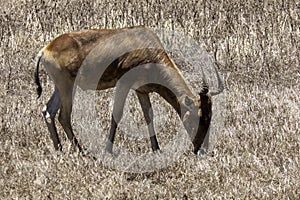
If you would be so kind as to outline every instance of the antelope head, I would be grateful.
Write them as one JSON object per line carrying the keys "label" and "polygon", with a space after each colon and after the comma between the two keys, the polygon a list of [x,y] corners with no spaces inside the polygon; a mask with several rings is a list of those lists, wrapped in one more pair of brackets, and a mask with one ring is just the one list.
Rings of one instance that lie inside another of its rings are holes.
{"label": "antelope head", "polygon": [[215,69],[218,81],[218,90],[209,90],[206,79],[203,72],[203,86],[202,90],[199,94],[199,98],[192,98],[186,95],[179,100],[181,106],[182,120],[183,124],[189,135],[192,141],[194,148],[194,152],[196,155],[202,145],[206,135],[209,131],[210,124],[212,115],[212,96],[220,94],[224,89],[224,85],[216,68]]}

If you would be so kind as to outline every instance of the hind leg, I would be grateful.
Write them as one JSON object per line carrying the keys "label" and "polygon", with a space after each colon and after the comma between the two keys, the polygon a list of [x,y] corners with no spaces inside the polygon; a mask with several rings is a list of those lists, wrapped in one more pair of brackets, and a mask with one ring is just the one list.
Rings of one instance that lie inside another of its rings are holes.
{"label": "hind leg", "polygon": [[[68,138],[74,146],[78,148],[81,153],[82,151],[82,149],[77,140],[73,132],[73,130],[71,125],[71,121],[72,103],[72,90],[59,90],[65,95],[61,96],[61,105],[60,109],[59,118],[58,119],[63,128],[66,133]],[[72,88],[71,86],[70,88]]]}
{"label": "hind leg", "polygon": [[60,140],[58,136],[57,131],[55,124],[55,117],[58,110],[60,106],[60,98],[59,93],[56,87],[55,86],[55,90],[47,104],[43,110],[43,115],[49,131],[50,132],[50,136],[53,142],[55,150],[61,150],[62,147],[61,144]]}

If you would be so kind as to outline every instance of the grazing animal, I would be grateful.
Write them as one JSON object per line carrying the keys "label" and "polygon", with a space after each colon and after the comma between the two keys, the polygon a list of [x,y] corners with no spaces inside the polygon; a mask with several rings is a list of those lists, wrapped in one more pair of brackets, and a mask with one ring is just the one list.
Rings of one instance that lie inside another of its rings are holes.
{"label": "grazing animal", "polygon": [[218,89],[214,91],[209,90],[204,76],[202,90],[197,97],[192,93],[176,65],[167,54],[158,38],[150,29],[143,26],[134,27],[114,29],[94,29],[68,33],[62,35],[56,38],[40,51],[37,57],[37,62],[35,76],[35,81],[37,85],[38,98],[42,94],[42,89],[39,78],[39,68],[40,62],[42,62],[48,74],[55,84],[55,90],[47,104],[43,110],[43,114],[56,150],[61,150],[61,145],[55,124],[55,117],[58,110],[60,110],[58,119],[63,128],[66,133],[69,140],[82,151],[82,149],[74,135],[71,124],[72,101],[75,84],[84,90],[103,90],[109,88],[116,87],[115,99],[113,107],[113,111],[109,136],[106,145],[106,151],[112,152],[113,144],[117,127],[121,119],[123,111],[124,104],[130,89],[134,89],[136,93],[144,115],[149,131],[152,150],[156,152],[159,148],[153,125],[153,113],[149,96],[149,93],[156,92],[168,102],[176,111],[179,115],[185,128],[190,136],[194,147],[194,153],[197,153],[200,148],[209,129],[212,113],[212,101],[211,96],[221,93],[224,89],[224,85],[216,69],[215,69],[218,81]]}

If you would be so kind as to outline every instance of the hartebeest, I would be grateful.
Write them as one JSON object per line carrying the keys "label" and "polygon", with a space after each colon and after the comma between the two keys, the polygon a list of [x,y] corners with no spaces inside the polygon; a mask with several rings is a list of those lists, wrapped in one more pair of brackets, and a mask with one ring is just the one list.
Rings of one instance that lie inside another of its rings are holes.
{"label": "hartebeest", "polygon": [[145,118],[150,136],[151,146],[154,152],[159,149],[153,125],[153,113],[149,97],[149,93],[156,92],[168,102],[178,113],[183,124],[191,138],[194,146],[194,153],[197,153],[202,144],[209,129],[212,113],[212,101],[211,96],[221,93],[224,88],[224,85],[217,71],[218,87],[217,91],[210,91],[204,76],[203,81],[203,87],[198,97],[193,94],[187,85],[181,73],[175,64],[167,54],[157,36],[150,29],[143,26],[135,27],[115,29],[96,29],[67,33],[56,38],[40,51],[37,57],[37,61],[35,78],[39,98],[42,92],[39,77],[39,65],[41,60],[47,72],[55,84],[55,89],[52,96],[43,110],[43,114],[56,150],[61,150],[61,145],[55,124],[55,115],[60,108],[59,120],[70,141],[81,150],[82,150],[73,132],[71,124],[72,101],[75,84],[83,89],[101,90],[114,87],[116,86],[116,91],[111,122],[110,132],[106,146],[107,152],[112,152],[116,129],[121,119],[124,105],[127,95],[130,89],[134,89],[136,93]]}

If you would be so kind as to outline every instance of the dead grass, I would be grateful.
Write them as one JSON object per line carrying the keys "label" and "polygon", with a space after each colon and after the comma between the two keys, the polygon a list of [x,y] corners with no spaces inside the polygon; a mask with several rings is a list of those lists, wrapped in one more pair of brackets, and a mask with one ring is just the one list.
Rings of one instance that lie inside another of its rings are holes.
{"label": "dead grass", "polygon": [[[146,1],[115,2],[63,1],[51,1],[13,0],[3,2],[0,11],[0,64],[1,79],[0,90],[1,101],[0,112],[1,119],[0,156],[0,199],[227,199],[231,198],[250,199],[298,199],[300,194],[299,127],[300,116],[299,29],[299,1],[247,1],[243,3],[239,1],[174,1],[170,2],[150,0]],[[54,37],[64,32],[95,27],[107,28],[128,26],[142,24],[155,27],[173,29],[189,35],[200,42],[205,50],[214,57],[226,82],[226,114],[225,127],[214,150],[214,156],[201,158],[188,152],[181,156],[178,161],[167,168],[150,173],[134,174],[117,171],[91,159],[77,154],[66,148],[60,154],[54,151],[40,111],[52,92],[53,86],[46,74],[41,73],[44,92],[41,100],[37,100],[33,81],[34,59],[38,51]]]}

